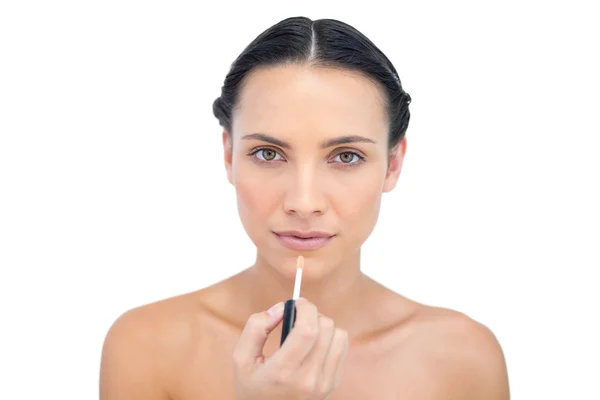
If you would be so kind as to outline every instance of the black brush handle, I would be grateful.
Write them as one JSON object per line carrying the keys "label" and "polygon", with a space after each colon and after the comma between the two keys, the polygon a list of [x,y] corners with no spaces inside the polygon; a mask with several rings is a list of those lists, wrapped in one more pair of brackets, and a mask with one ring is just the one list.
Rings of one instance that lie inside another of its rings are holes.
{"label": "black brush handle", "polygon": [[291,299],[285,302],[284,313],[282,323],[282,332],[280,346],[282,345],[293,327],[296,321],[296,313],[295,300]]}

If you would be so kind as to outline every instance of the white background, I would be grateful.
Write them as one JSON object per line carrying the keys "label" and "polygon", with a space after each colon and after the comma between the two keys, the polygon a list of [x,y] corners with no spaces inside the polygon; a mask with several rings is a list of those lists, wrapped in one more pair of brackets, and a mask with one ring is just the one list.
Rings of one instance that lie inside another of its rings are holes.
{"label": "white background", "polygon": [[393,61],[412,100],[407,155],[398,189],[385,196],[379,224],[364,248],[364,270],[399,292],[420,302],[458,309],[493,329],[506,353],[513,399],[599,399],[598,279],[592,277],[600,265],[599,100],[598,23],[590,2],[474,1],[366,2],[352,6],[343,1],[261,2],[168,2],[120,1],[4,1],[0,7],[0,336],[0,397],[15,399],[96,399],[100,353],[105,333],[115,318],[131,307],[205,287],[249,266],[255,253],[238,220],[234,189],[227,183],[222,160],[220,128],[210,109],[233,58],[260,32],[286,16],[331,17],[348,22],[370,37]]}

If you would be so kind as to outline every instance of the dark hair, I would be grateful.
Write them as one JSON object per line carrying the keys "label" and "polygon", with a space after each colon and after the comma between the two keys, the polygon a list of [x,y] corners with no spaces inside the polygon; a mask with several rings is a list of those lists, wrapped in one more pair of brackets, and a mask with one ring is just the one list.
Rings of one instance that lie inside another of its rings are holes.
{"label": "dark hair", "polygon": [[231,134],[231,125],[232,111],[236,107],[240,90],[245,77],[253,70],[259,67],[295,63],[310,63],[316,65],[348,69],[359,72],[378,83],[386,93],[387,109],[389,120],[389,148],[393,148],[405,135],[410,118],[409,107],[411,96],[404,91],[396,70],[388,58],[366,37],[352,26],[334,19],[322,19],[313,21],[305,17],[292,17],[280,21],[256,37],[233,62],[222,87],[220,96],[213,102],[213,112],[222,127]]}

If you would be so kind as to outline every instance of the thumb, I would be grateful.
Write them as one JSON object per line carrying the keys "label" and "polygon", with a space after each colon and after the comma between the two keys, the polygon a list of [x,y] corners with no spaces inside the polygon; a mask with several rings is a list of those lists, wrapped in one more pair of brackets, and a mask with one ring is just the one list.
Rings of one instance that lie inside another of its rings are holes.
{"label": "thumb", "polygon": [[238,366],[245,367],[253,367],[258,361],[262,362],[264,358],[263,353],[263,349],[269,335],[273,330],[282,320],[284,308],[284,302],[279,302],[267,311],[254,314],[250,316],[238,341],[233,354],[234,359]]}

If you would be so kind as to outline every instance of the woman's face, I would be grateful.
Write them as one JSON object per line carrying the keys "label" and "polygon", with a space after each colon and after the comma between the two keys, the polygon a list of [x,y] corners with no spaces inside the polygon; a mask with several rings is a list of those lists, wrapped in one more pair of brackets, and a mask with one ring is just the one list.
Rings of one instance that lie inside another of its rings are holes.
{"label": "woman's face", "polygon": [[[245,230],[258,249],[259,258],[293,277],[297,255],[303,255],[306,261],[305,275],[322,277],[349,257],[355,256],[374,228],[379,214],[382,193],[394,188],[399,175],[406,146],[405,140],[391,153],[388,167],[388,124],[383,101],[383,93],[374,83],[355,72],[302,65],[288,65],[255,70],[247,79],[240,94],[239,107],[234,110],[232,120],[232,135],[223,133],[225,160],[229,181],[236,188],[238,209]],[[316,236],[315,231],[326,238],[298,239],[295,235]]]}

